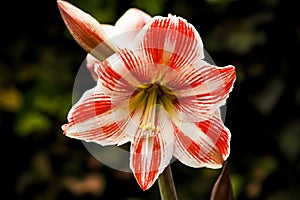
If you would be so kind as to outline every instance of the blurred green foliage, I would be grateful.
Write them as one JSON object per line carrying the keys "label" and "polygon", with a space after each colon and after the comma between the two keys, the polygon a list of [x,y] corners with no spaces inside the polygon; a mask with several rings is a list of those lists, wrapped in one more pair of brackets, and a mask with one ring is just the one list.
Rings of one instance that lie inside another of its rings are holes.
{"label": "blurred green foliage", "polygon": [[[206,49],[217,65],[221,66],[229,64],[235,65],[237,70],[237,81],[228,101],[226,124],[232,132],[231,153],[229,161],[232,182],[236,199],[247,200],[265,199],[270,200],[295,200],[300,198],[300,86],[298,68],[300,30],[299,21],[300,17],[295,1],[271,0],[255,1],[239,0],[205,0],[201,1],[185,0],[131,0],[127,1],[115,0],[72,0],[71,2],[92,15],[103,23],[114,23],[128,8],[137,7],[153,15],[166,15],[170,13],[184,17],[195,26],[201,35]],[[2,23],[0,42],[0,124],[2,137],[0,141],[2,178],[1,196],[16,199],[153,199],[159,199],[157,184],[145,193],[141,191],[132,175],[114,170],[102,164],[88,153],[81,142],[64,137],[60,128],[66,121],[66,116],[72,104],[72,87],[77,72],[86,54],[72,38],[68,32],[60,16],[55,0],[5,1],[2,5],[1,19]],[[210,192],[220,170],[200,169],[189,168],[176,161],[172,166],[179,199],[209,199]]]}

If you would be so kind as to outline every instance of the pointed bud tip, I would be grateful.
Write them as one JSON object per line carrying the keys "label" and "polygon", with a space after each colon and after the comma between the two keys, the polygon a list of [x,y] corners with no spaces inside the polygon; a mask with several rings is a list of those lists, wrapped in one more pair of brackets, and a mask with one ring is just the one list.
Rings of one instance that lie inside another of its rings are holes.
{"label": "pointed bud tip", "polygon": [[[107,38],[105,32],[98,21],[90,15],[73,5],[66,1],[61,0],[57,0],[58,7],[60,11],[62,17],[64,21],[72,36],[85,51],[90,52],[97,58],[101,60],[108,57],[115,52],[112,44],[104,42]],[[103,44],[96,51],[95,48],[101,44]]]}
{"label": "pointed bud tip", "polygon": [[60,10],[64,9],[65,11],[66,7],[71,6],[73,6],[71,4],[65,1],[59,0],[57,0],[57,3]]}

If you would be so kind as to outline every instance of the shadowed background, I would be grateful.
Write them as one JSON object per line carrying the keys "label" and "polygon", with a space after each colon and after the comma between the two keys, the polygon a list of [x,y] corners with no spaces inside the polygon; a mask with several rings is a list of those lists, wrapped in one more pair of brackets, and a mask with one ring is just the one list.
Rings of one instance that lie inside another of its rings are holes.
{"label": "shadowed background", "polygon": [[[298,71],[299,43],[300,36],[299,13],[294,1],[274,0],[253,1],[209,0],[198,1],[186,0],[108,0],[74,0],[70,2],[92,15],[102,23],[114,23],[128,8],[137,7],[152,15],[161,15],[165,16],[169,13],[181,16],[194,25],[201,35],[205,48],[218,66],[232,64],[236,66],[237,80],[233,91],[228,99],[225,125],[232,131],[231,154],[228,160],[234,192],[237,200],[295,200],[300,198],[300,84]],[[72,104],[72,89],[76,74],[86,54],[70,35],[59,13],[55,0],[28,0],[26,1],[6,1],[1,5],[0,70],[0,117],[1,135],[0,144],[1,166],[1,196],[11,199],[34,199],[38,200],[71,199],[159,199],[157,183],[148,191],[142,192],[132,174],[116,171],[102,164],[88,153],[80,141],[65,137],[60,128],[66,121],[66,116]],[[210,192],[220,170],[194,169],[185,166],[179,162],[174,162],[172,166],[174,179],[179,199],[209,199]]]}

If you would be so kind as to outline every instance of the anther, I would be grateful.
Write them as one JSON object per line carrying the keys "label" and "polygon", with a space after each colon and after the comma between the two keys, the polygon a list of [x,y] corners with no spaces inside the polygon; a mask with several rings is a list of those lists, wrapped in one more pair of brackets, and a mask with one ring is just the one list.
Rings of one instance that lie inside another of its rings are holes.
{"label": "anther", "polygon": [[[144,130],[145,132],[145,134],[149,134],[150,136],[154,136],[154,134],[160,132],[161,129],[160,126],[154,126],[150,124],[142,124],[138,127]],[[148,132],[146,131],[150,131],[150,133]]]}

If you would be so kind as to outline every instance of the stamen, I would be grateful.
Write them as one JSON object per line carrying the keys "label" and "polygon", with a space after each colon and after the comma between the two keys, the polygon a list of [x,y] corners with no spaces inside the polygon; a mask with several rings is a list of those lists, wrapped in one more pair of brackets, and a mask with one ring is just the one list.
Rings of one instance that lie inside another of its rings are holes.
{"label": "stamen", "polygon": [[157,84],[153,84],[151,88],[147,88],[146,91],[147,92],[146,97],[147,98],[145,102],[144,116],[143,121],[141,125],[141,127],[145,132],[149,132],[150,130],[150,134],[153,134],[155,132],[156,128],[155,128],[156,110],[157,98],[158,94],[157,93],[157,89],[158,85]]}
{"label": "stamen", "polygon": [[156,125],[157,109],[157,103],[164,107],[164,109],[170,114],[174,114],[171,112],[173,104],[173,100],[177,98],[172,91],[165,86],[159,81],[157,81],[152,83],[144,84],[138,88],[131,99],[130,104],[130,108],[134,110],[138,106],[142,105],[144,110],[143,115],[142,121],[139,127],[143,130],[143,134],[147,137],[153,137],[157,133],[161,131],[160,126]]}

